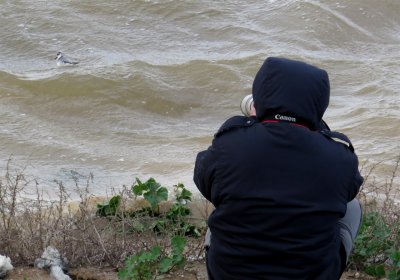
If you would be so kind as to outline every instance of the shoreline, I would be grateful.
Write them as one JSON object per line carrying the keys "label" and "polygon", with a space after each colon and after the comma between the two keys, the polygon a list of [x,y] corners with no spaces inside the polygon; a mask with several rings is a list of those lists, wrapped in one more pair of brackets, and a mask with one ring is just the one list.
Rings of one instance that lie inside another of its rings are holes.
{"label": "shoreline", "polygon": [[[138,252],[144,248],[149,248],[154,244],[162,244],[167,247],[170,234],[167,230],[164,236],[157,237],[151,232],[141,231],[137,226],[143,221],[148,222],[149,217],[141,215],[126,216],[122,213],[140,213],[140,209],[149,208],[149,203],[142,198],[134,198],[130,188],[125,186],[120,190],[109,195],[97,196],[89,192],[90,179],[84,185],[75,189],[78,199],[71,199],[70,193],[66,190],[61,182],[56,182],[59,189],[57,199],[46,200],[45,195],[36,188],[36,195],[26,200],[24,187],[35,186],[35,181],[26,180],[26,176],[21,172],[11,173],[7,171],[6,176],[6,181],[1,180],[0,207],[0,254],[10,257],[15,269],[7,279],[21,279],[26,271],[32,277],[36,273],[44,276],[43,271],[39,271],[30,265],[42,254],[44,248],[50,245],[58,249],[70,262],[71,272],[80,270],[91,275],[92,279],[100,272],[104,276],[96,279],[108,280],[105,275],[110,279],[116,279],[117,269],[123,267],[126,257]],[[208,214],[213,210],[213,206],[200,195],[196,193],[188,205],[192,214],[184,219],[189,222],[199,226],[201,235],[197,238],[187,238],[187,248],[185,254],[188,266],[185,270],[178,270],[170,275],[166,274],[164,279],[181,279],[182,275],[188,279],[206,279],[206,270],[204,260],[204,252],[202,247]],[[399,206],[398,201],[399,190],[395,180],[399,166],[399,160],[393,169],[391,180],[387,180],[386,184],[377,186],[372,179],[373,169],[366,174],[366,181],[359,197],[365,207],[365,211],[380,211],[387,214],[394,213]],[[110,216],[100,217],[96,213],[100,205],[109,205],[112,198],[117,195],[121,195],[121,209]],[[350,270],[340,279],[374,279],[359,272]],[[173,198],[159,204],[159,213],[167,213],[173,203]],[[385,196],[376,196],[374,192],[383,192]],[[167,278],[171,276],[180,278]],[[47,278],[37,278],[43,280]]]}

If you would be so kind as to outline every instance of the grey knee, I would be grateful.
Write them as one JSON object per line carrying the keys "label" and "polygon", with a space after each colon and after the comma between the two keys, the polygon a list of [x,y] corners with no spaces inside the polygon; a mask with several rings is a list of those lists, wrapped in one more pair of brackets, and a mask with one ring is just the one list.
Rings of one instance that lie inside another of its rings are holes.
{"label": "grey knee", "polygon": [[357,199],[354,199],[347,204],[347,210],[344,217],[339,220],[340,238],[346,253],[346,261],[348,260],[354,246],[355,240],[359,230],[361,224],[362,216],[362,209],[360,203]]}
{"label": "grey knee", "polygon": [[206,232],[204,243],[204,247],[206,250],[207,252],[209,248],[210,248],[211,242],[211,232],[209,228],[208,228]]}

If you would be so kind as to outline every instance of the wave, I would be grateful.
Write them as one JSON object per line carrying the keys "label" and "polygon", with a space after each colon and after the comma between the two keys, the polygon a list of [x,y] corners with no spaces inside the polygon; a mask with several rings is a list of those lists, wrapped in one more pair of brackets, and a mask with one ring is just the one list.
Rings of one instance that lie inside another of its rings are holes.
{"label": "wave", "polygon": [[[332,96],[327,118],[332,127],[349,135],[361,155],[366,158],[370,152],[376,161],[398,151],[398,82],[399,64],[398,39],[400,2],[385,0],[379,2],[370,0],[338,1],[253,0],[205,1],[98,1],[94,4],[77,1],[49,1],[45,3],[22,0],[4,3],[0,20],[2,44],[0,51],[0,116],[3,121],[0,136],[3,158],[13,152],[22,158],[31,157],[34,162],[44,166],[39,172],[58,171],[66,166],[84,168],[125,177],[135,172],[166,176],[190,176],[195,152],[206,147],[219,125],[227,118],[239,112],[238,104],[244,95],[250,93],[254,75],[267,56],[281,56],[308,61],[327,70],[331,78]],[[57,67],[54,58],[59,50],[81,62],[75,67]]]}

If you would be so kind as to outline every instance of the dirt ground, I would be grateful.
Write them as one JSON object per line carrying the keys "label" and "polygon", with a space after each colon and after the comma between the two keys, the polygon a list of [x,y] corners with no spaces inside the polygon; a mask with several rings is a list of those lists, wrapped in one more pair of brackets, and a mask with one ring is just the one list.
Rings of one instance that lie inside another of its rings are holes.
{"label": "dirt ground", "polygon": [[[90,267],[88,268],[77,268],[71,269],[68,273],[70,277],[74,280],[118,280],[117,273],[114,269],[110,268],[100,268]],[[164,275],[161,279],[166,279],[171,280],[175,279],[196,280],[207,280],[207,274],[204,262],[194,262],[186,264],[185,270],[177,271],[173,273]],[[55,280],[50,276],[49,271],[32,267],[16,267],[11,271],[5,279],[8,280]]]}
{"label": "dirt ground", "polygon": [[[69,270],[69,274],[73,280],[118,280],[117,273],[114,269],[106,268],[77,268]],[[207,280],[207,274],[204,262],[195,262],[187,264],[187,265],[184,271],[178,271],[174,273],[165,275],[161,279],[173,280],[177,279],[192,280]],[[17,267],[4,279],[11,280],[55,280],[49,274],[49,272],[45,270],[31,267]],[[356,279],[363,280],[370,280],[375,278],[351,271],[344,273],[340,280],[352,280]]]}

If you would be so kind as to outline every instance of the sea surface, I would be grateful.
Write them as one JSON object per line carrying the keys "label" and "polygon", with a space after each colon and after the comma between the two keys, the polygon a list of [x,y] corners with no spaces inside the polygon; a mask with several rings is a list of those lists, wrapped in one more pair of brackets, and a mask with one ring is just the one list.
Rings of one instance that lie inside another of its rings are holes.
{"label": "sea surface", "polygon": [[[331,128],[347,134],[352,140],[363,168],[378,165],[373,174],[385,182],[400,155],[400,0],[364,0],[342,1],[337,0],[305,1],[284,0],[216,1],[207,0],[123,1],[59,1],[2,0],[0,6],[0,172],[5,175],[10,159],[9,169],[19,168],[37,180],[41,189],[55,189],[54,180],[62,181],[67,188],[73,188],[75,179],[83,180],[93,173],[92,192],[98,194],[107,193],[109,189],[132,184],[137,177],[143,180],[153,177],[167,187],[181,182],[196,193],[196,188],[192,180],[194,163],[197,152],[208,147],[216,130],[230,116],[240,114],[239,103],[244,96],[250,93],[254,75],[267,56],[280,56],[307,61],[327,70],[331,80],[331,101],[324,118]],[[59,51],[78,61],[78,65],[72,67],[56,66],[55,55]]]}

